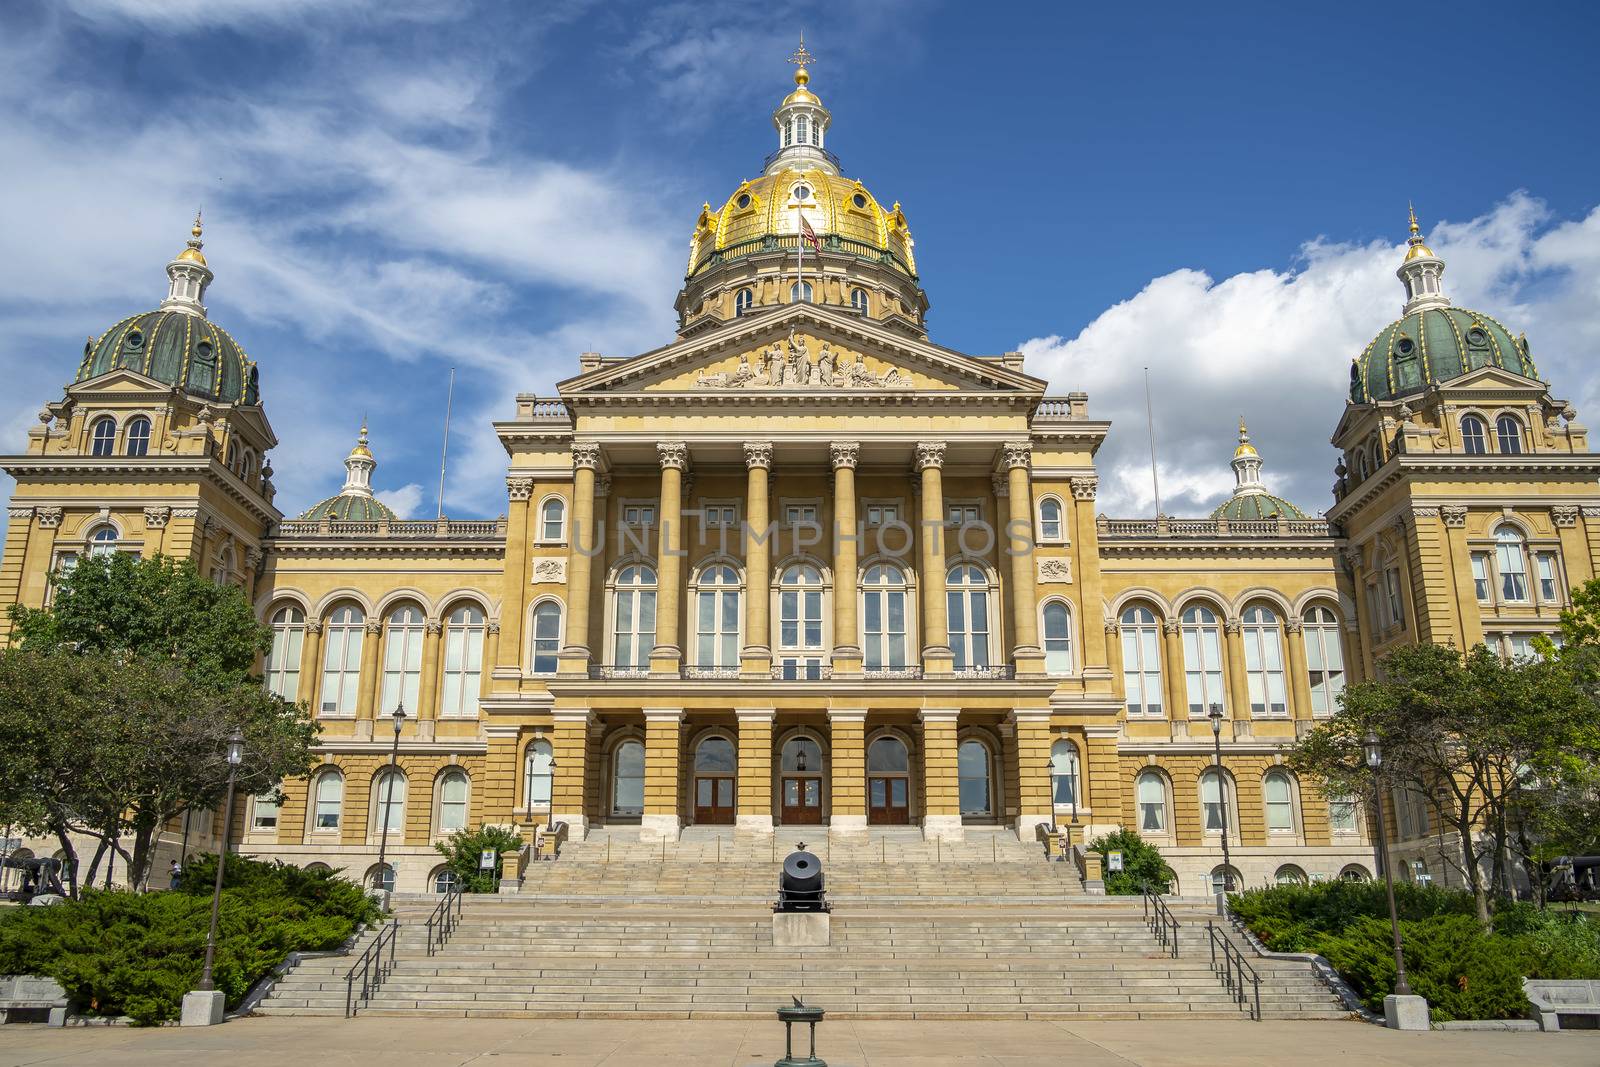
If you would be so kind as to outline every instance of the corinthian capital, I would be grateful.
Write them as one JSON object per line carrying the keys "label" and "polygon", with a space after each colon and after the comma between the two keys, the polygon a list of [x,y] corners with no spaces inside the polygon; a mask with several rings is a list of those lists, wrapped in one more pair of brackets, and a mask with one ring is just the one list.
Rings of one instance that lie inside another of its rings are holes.
{"label": "corinthian capital", "polygon": [[516,477],[507,479],[508,496],[511,501],[526,501],[530,499],[533,486],[533,479],[529,478]]}
{"label": "corinthian capital", "polygon": [[1077,500],[1092,500],[1096,498],[1098,487],[1098,477],[1074,477],[1070,481],[1073,498]]}
{"label": "corinthian capital", "polygon": [[150,529],[160,529],[166,526],[171,516],[171,508],[163,506],[150,506],[143,509],[145,526]]}
{"label": "corinthian capital", "polygon": [[63,514],[62,508],[57,506],[46,506],[37,508],[35,513],[40,526],[44,528],[56,528],[60,526]]}
{"label": "corinthian capital", "polygon": [[688,467],[688,445],[684,442],[676,441],[658,443],[657,447],[662,469],[674,469],[682,471]]}
{"label": "corinthian capital", "polygon": [[928,468],[942,468],[944,462],[946,447],[945,442],[935,442],[926,441],[915,444],[915,470],[920,472]]}
{"label": "corinthian capital", "polygon": [[1031,444],[1027,442],[1007,442],[1002,447],[1002,453],[1001,466],[1003,470],[1020,469],[1028,469],[1031,462]]}
{"label": "corinthian capital", "polygon": [[857,467],[860,446],[858,442],[833,442],[830,447],[831,461],[833,469],[847,468],[853,470]]}
{"label": "corinthian capital", "polygon": [[597,443],[589,442],[575,442],[572,446],[572,453],[575,468],[597,469],[599,464],[600,447]]}
{"label": "corinthian capital", "polygon": [[745,442],[744,447],[745,458],[748,469],[771,469],[772,464],[773,444],[769,441],[763,442]]}

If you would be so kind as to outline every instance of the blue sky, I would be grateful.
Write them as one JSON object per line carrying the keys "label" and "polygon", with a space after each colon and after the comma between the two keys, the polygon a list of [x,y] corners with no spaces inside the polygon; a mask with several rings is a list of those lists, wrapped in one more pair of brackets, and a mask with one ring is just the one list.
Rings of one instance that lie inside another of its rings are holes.
{"label": "blue sky", "polygon": [[1311,511],[1326,507],[1348,360],[1399,310],[1398,256],[1408,199],[1415,199],[1454,298],[1527,331],[1542,372],[1586,416],[1600,389],[1589,355],[1600,345],[1600,221],[1594,117],[1600,20],[1592,4],[1454,4],[1447,10],[1372,4],[970,4],[907,0],[833,5],[812,18],[725,2],[492,4],[449,0],[13,0],[0,9],[0,316],[0,429],[9,452],[74,371],[84,337],[158,301],[196,204],[206,206],[211,312],[260,363],[266,409],[283,443],[274,455],[280,506],[291,515],[336,487],[360,415],[370,415],[379,486],[401,511],[432,514],[445,377],[459,368],[447,512],[491,516],[504,508],[503,455],[489,428],[518,391],[550,392],[585,348],[627,355],[669,340],[689,231],[701,201],[720,202],[773,148],[769,113],[789,86],[788,54],[801,27],[818,58],[812,86],[835,113],[830,145],[879,198],[904,204],[916,240],[935,341],[980,354],[1021,347],[1057,391],[1088,389],[1093,413],[1116,420],[1101,461],[1103,508],[1114,515],[1150,511],[1141,367],[1152,367],[1166,511],[1195,514],[1227,494],[1235,417],[1248,416],[1272,485]]}

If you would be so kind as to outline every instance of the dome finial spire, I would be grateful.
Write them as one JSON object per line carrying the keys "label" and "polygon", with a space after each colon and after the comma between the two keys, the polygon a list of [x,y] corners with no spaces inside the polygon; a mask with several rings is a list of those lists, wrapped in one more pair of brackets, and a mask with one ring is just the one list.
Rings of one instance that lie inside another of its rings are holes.
{"label": "dome finial spire", "polygon": [[1449,301],[1442,291],[1441,281],[1444,264],[1426,244],[1412,204],[1408,200],[1409,234],[1405,256],[1397,275],[1405,286],[1407,297],[1403,314],[1409,315],[1416,311],[1430,307],[1448,307]]}
{"label": "dome finial spire", "polygon": [[815,62],[815,56],[806,49],[803,29],[800,34],[799,45],[795,52],[789,57],[788,61],[797,67],[794,78],[797,85],[803,87],[809,83],[809,75],[808,66]]}
{"label": "dome finial spire", "polygon": [[213,277],[202,251],[202,213],[198,209],[185,248],[177,254],[167,268],[169,279],[169,294],[161,306],[161,310],[176,310],[205,317],[206,311],[203,302],[206,289]]}

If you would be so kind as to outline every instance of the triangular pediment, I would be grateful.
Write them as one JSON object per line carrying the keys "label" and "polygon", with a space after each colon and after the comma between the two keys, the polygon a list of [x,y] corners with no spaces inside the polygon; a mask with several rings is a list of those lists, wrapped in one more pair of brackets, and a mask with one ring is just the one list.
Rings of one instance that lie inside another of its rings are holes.
{"label": "triangular pediment", "polygon": [[664,393],[705,395],[760,394],[1042,392],[1046,384],[998,360],[971,356],[879,328],[852,314],[811,306],[793,306],[774,313],[752,316],[629,359],[608,362],[560,385],[563,395]]}
{"label": "triangular pediment", "polygon": [[1544,383],[1503,368],[1491,365],[1483,367],[1441,384],[1441,391],[1452,392],[1460,390],[1491,391],[1511,389],[1545,389]]}
{"label": "triangular pediment", "polygon": [[172,393],[173,386],[141,372],[128,368],[115,368],[102,374],[67,386],[68,394],[90,392],[103,394],[110,393],[145,394],[153,393]]}

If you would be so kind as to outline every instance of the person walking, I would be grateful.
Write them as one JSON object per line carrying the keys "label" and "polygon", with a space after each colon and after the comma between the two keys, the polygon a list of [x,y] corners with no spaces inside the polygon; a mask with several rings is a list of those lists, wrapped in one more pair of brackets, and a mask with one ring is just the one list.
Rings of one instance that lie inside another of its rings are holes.
{"label": "person walking", "polygon": [[182,875],[182,866],[178,860],[173,860],[170,865],[169,872],[169,889],[174,890],[179,889]]}

